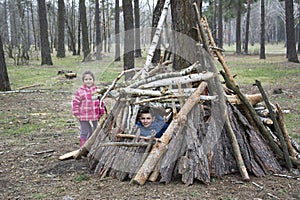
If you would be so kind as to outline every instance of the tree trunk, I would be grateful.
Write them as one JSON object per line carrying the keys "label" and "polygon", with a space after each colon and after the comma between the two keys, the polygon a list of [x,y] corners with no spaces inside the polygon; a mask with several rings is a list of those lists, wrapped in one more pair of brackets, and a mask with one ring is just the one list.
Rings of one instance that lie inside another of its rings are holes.
{"label": "tree trunk", "polygon": [[[134,68],[134,32],[133,27],[134,29],[133,20],[133,9],[132,2],[129,0],[122,0],[124,15],[123,13],[124,19],[125,36],[124,39],[124,70],[126,70]],[[128,80],[132,77],[133,73],[129,73],[125,75],[125,79]]]}
{"label": "tree trunk", "polygon": [[218,41],[217,45],[219,48],[223,48],[223,1],[221,0],[219,0],[218,11]]}
{"label": "tree trunk", "polygon": [[237,11],[236,24],[236,54],[241,54],[241,14],[242,4],[241,0],[238,0],[237,3],[236,7]]}
{"label": "tree trunk", "polygon": [[213,14],[212,25],[211,29],[212,31],[212,35],[215,41],[216,41],[217,35],[217,0],[213,0]]}
{"label": "tree trunk", "polygon": [[9,42],[9,36],[8,32],[9,34],[8,24],[8,20],[7,5],[7,1],[5,0],[3,3],[3,13],[4,21],[1,23],[3,23],[2,27],[2,31],[3,31],[1,35],[3,38],[3,44],[8,44]]}
{"label": "tree trunk", "polygon": [[58,26],[58,35],[57,52],[57,57],[61,58],[65,57],[65,39],[64,41],[65,35],[65,5],[63,0],[58,0],[58,18],[57,22]]}
{"label": "tree trunk", "polygon": [[[196,55],[197,52],[196,47],[197,33],[194,28],[196,23],[195,22],[195,16],[193,10],[193,6],[194,0],[188,0],[186,1],[171,1],[172,22],[173,26],[172,26],[175,32],[180,32],[180,34],[175,33],[174,42],[174,58],[173,67],[175,70],[179,70],[185,68],[189,66],[196,61],[197,56]],[[199,0],[197,4],[199,6]]]}
{"label": "tree trunk", "polygon": [[119,61],[121,60],[120,53],[120,11],[119,0],[115,0],[115,61]]}
{"label": "tree trunk", "polygon": [[99,4],[99,0],[96,0],[95,3],[95,18],[96,34],[96,60],[100,60],[102,59],[101,50],[101,37],[100,20],[100,15]]}
{"label": "tree trunk", "polygon": [[265,53],[265,0],[261,0],[261,22],[260,26],[261,24],[260,40],[260,59],[264,59],[266,58]]}
{"label": "tree trunk", "polygon": [[140,21],[139,4],[139,0],[134,0],[134,13],[135,19],[134,17],[135,21],[135,57],[142,57],[141,51],[140,40]]}
{"label": "tree trunk", "polygon": [[287,57],[289,62],[299,62],[296,50],[295,32],[294,23],[294,17],[293,15],[294,11],[293,4],[293,0],[285,0],[285,6],[286,24],[286,35],[287,53]]}
{"label": "tree trunk", "polygon": [[41,56],[42,60],[41,65],[53,65],[52,61],[51,54],[48,37],[48,28],[47,15],[46,9],[45,0],[38,0],[39,14],[40,29],[41,45]]}
{"label": "tree trunk", "polygon": [[85,0],[80,0],[79,4],[80,16],[81,25],[82,39],[82,48],[84,56],[83,61],[87,60],[90,53],[89,40],[88,35],[88,31],[86,15],[86,11]]}
{"label": "tree trunk", "polygon": [[[298,51],[296,52],[300,53],[300,14],[298,16],[298,27],[297,25],[298,29]],[[298,13],[300,13],[300,4],[300,0],[298,0]]]}
{"label": "tree trunk", "polygon": [[27,31],[28,31],[25,26],[26,25],[25,20],[26,19],[25,14],[25,9],[20,0],[18,0],[17,3],[18,11],[20,19],[19,31],[20,41],[19,47],[18,62],[17,64],[22,64],[20,65],[27,64],[29,61],[29,42],[27,39]]}
{"label": "tree trunk", "polygon": [[106,29],[107,25],[106,25],[105,10],[105,0],[102,0],[102,16],[103,28],[102,26],[103,32],[103,41],[104,45],[103,43],[104,48],[104,52],[107,52],[107,36],[106,32],[107,34]]}
{"label": "tree trunk", "polygon": [[249,36],[249,32],[250,22],[251,6],[251,0],[247,0],[247,9],[246,24],[245,38],[244,49],[244,53],[246,54],[250,53],[248,52]]}
{"label": "tree trunk", "polygon": [[80,55],[81,49],[81,43],[82,45],[81,36],[81,17],[79,17],[77,30],[77,34],[78,40],[77,39],[78,43],[78,46],[77,55]]}
{"label": "tree trunk", "polygon": [[5,59],[5,55],[4,53],[2,40],[0,35],[0,91],[10,91],[11,89],[8,75],[7,70]]}
{"label": "tree trunk", "polygon": [[[165,0],[158,0],[153,13],[152,24],[151,39],[153,39],[156,29],[158,25],[159,20],[164,6]],[[154,64],[158,64],[160,60],[160,56],[161,52],[160,47],[160,38],[158,42],[151,62]]]}

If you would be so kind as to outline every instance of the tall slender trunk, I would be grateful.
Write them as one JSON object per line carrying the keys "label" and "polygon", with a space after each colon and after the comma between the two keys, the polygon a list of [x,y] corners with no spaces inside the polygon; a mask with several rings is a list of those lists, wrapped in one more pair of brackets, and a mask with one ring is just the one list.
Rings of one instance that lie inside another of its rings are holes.
{"label": "tall slender trunk", "polygon": [[4,53],[2,40],[0,35],[0,91],[10,91],[11,89],[11,88],[8,75],[5,59]]}
{"label": "tall slender trunk", "polygon": [[100,20],[100,13],[99,4],[99,0],[96,0],[95,3],[95,18],[96,34],[96,60],[100,60],[102,59],[101,50],[101,46],[100,48],[101,42],[101,37]]}
{"label": "tall slender trunk", "polygon": [[299,62],[296,50],[295,33],[294,25],[294,21],[293,10],[294,12],[293,5],[293,0],[285,0],[285,4],[286,26],[286,34],[287,52],[287,57],[289,62]]}
{"label": "tall slender trunk", "polygon": [[41,65],[53,65],[51,55],[48,37],[48,27],[47,16],[45,0],[38,0],[38,4],[40,27],[41,46],[41,56],[42,60]]}
{"label": "tall slender trunk", "polygon": [[120,15],[119,0],[115,0],[115,61],[119,61],[121,60],[120,55]]}
{"label": "tall slender trunk", "polygon": [[217,45],[221,48],[223,48],[223,1],[221,0],[219,0],[218,11],[218,43]]}
{"label": "tall slender trunk", "polygon": [[[123,13],[124,21],[125,34],[124,41],[124,70],[126,70],[134,68],[134,30],[133,13],[133,9],[132,2],[127,0],[122,0],[123,9],[124,15]],[[125,79],[128,80],[132,78],[133,74],[131,73],[126,73],[125,75]]]}
{"label": "tall slender trunk", "polygon": [[134,0],[134,8],[135,24],[135,57],[142,57],[141,51],[140,40],[140,16],[139,9],[140,11],[139,6],[139,0]]}
{"label": "tall slender trunk", "polygon": [[265,53],[265,5],[264,0],[261,0],[261,26],[260,43],[260,59],[264,59],[266,58]]}
{"label": "tall slender trunk", "polygon": [[248,52],[249,36],[250,19],[251,7],[251,0],[247,0],[247,8],[246,23],[245,39],[244,52],[246,54],[250,53]]}
{"label": "tall slender trunk", "polygon": [[237,54],[241,54],[241,9],[242,5],[240,4],[242,4],[241,0],[238,0],[237,6],[237,10],[236,25],[236,52]]}

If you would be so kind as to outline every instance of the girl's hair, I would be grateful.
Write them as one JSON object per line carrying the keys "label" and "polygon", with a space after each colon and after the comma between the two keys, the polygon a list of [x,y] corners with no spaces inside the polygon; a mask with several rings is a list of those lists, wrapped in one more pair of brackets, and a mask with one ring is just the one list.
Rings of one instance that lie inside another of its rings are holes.
{"label": "girl's hair", "polygon": [[94,74],[90,71],[85,71],[82,75],[82,81],[83,81],[85,76],[87,75],[91,75],[94,81],[95,79],[95,78]]}

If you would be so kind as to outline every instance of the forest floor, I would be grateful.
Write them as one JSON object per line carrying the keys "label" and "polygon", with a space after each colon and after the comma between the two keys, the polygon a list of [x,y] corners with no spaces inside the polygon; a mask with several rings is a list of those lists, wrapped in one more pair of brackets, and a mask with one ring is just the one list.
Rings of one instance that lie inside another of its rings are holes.
{"label": "forest floor", "polygon": [[[239,174],[228,175],[222,178],[213,178],[210,184],[206,185],[200,182],[196,182],[190,186],[186,186],[180,182],[180,178],[168,184],[154,183],[148,182],[142,186],[131,184],[127,181],[122,182],[112,178],[98,179],[89,168],[87,159],[59,161],[58,157],[63,154],[78,149],[78,125],[71,113],[71,100],[73,96],[72,92],[65,92],[41,90],[37,92],[0,94],[0,130],[1,134],[0,147],[0,199],[102,199],[223,199],[300,199],[300,182],[298,169],[291,172],[284,171],[280,174],[290,175],[291,179],[272,175],[260,178],[252,176],[250,181],[244,182]],[[283,85],[283,91],[289,90],[288,95],[292,95],[296,102],[300,100],[300,82],[291,82],[290,85]],[[299,115],[299,104],[291,105],[287,102],[283,107],[289,109]],[[271,99],[275,101],[278,96],[288,94],[272,94],[274,87],[267,88]],[[75,80],[67,80],[60,77],[57,81],[61,84],[72,84]],[[300,125],[294,128],[296,133],[300,133]]]}

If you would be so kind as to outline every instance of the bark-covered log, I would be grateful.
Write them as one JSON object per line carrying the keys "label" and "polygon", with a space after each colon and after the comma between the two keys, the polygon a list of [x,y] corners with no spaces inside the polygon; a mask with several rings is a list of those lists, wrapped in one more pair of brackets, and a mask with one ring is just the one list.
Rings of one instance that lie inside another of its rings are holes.
{"label": "bark-covered log", "polygon": [[272,151],[268,147],[259,133],[257,133],[248,121],[246,117],[235,107],[231,106],[229,110],[231,114],[229,115],[236,118],[236,120],[232,120],[233,125],[236,129],[235,133],[236,133],[244,160],[248,170],[256,175],[256,176],[261,177],[272,172],[280,172],[281,168],[274,155]]}
{"label": "bark-covered log", "polygon": [[229,116],[227,111],[224,112],[226,112],[225,125],[226,130],[229,135],[233,149],[234,154],[237,164],[237,165],[242,176],[243,180],[248,180],[250,179],[241,154],[239,145],[237,139],[231,126]]}
{"label": "bark-covered log", "polygon": [[253,107],[249,102],[245,96],[245,95],[241,93],[238,87],[233,84],[226,74],[222,71],[221,70],[221,74],[225,80],[226,84],[227,85],[229,89],[233,90],[244,104],[247,109],[251,115],[256,124],[260,131],[263,136],[269,144],[273,151],[280,157],[284,156],[283,155],[281,150],[273,140],[272,136],[268,132],[255,111]]}
{"label": "bark-covered log", "polygon": [[277,103],[276,106],[278,113],[278,124],[282,132],[288,148],[290,155],[295,158],[296,157],[296,153],[295,150],[292,145],[290,139],[287,129],[285,124],[284,119],[283,113],[281,108]]}
{"label": "bark-covered log", "polygon": [[260,81],[256,80],[256,85],[261,93],[263,97],[267,107],[270,113],[270,116],[273,121],[276,132],[278,137],[280,141],[283,152],[283,154],[286,164],[287,169],[291,171],[292,165],[291,159],[290,159],[288,150],[287,145],[285,141],[281,130],[277,122],[275,114],[271,105],[261,85]]}

